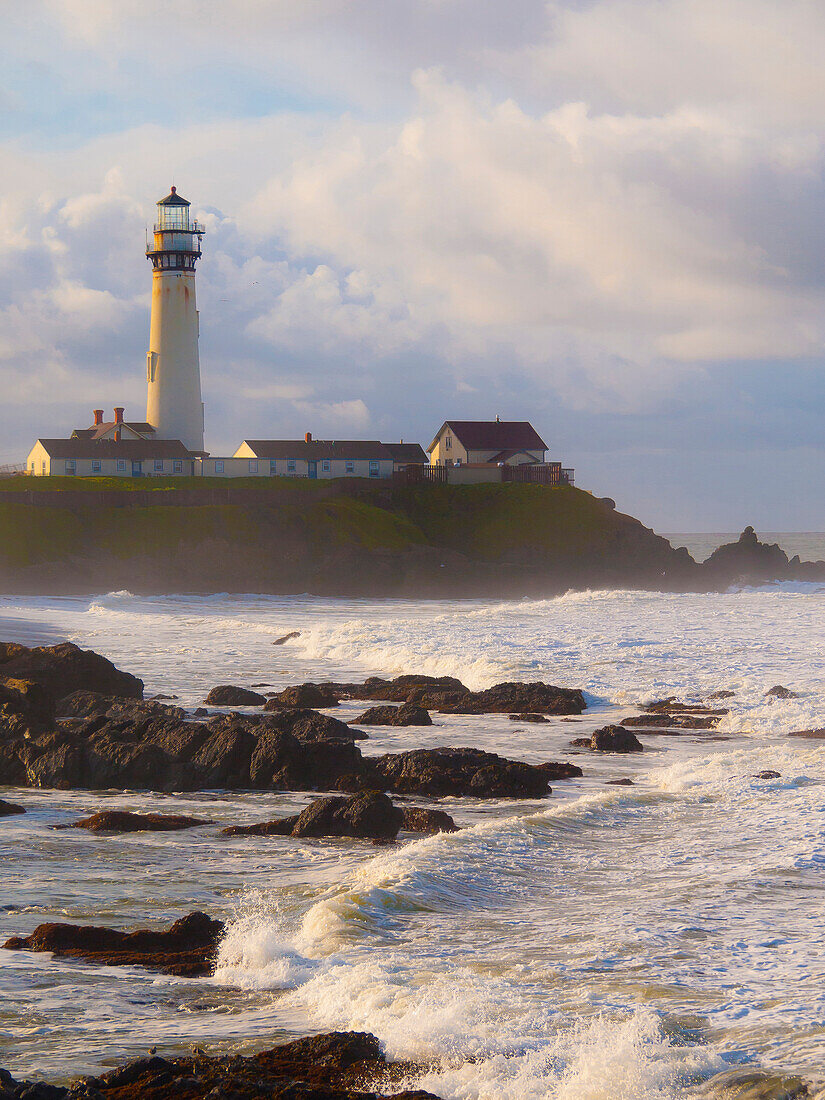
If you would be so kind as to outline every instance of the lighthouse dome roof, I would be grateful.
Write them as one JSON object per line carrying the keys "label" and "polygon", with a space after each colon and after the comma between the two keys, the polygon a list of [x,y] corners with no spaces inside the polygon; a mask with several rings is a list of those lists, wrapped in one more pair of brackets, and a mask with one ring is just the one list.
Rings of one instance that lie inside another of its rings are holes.
{"label": "lighthouse dome roof", "polygon": [[191,206],[190,202],[177,194],[175,186],[172,187],[169,195],[162,199],[156,204],[159,206]]}

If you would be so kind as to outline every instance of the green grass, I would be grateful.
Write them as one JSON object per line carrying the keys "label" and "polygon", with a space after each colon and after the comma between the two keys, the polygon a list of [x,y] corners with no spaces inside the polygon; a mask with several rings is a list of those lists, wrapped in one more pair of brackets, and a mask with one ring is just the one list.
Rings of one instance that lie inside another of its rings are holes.
{"label": "green grass", "polygon": [[14,568],[46,562],[66,560],[76,554],[84,539],[84,524],[77,515],[68,509],[52,507],[42,509],[30,507],[23,503],[9,502],[0,502],[0,564]]}
{"label": "green grass", "polygon": [[0,477],[0,492],[21,492],[25,491],[46,492],[84,491],[91,494],[102,490],[139,491],[161,492],[180,489],[217,488],[259,489],[276,488],[280,491],[288,489],[298,492],[313,492],[330,483],[330,479],[320,479],[277,477],[257,477],[253,476],[242,478],[208,477],[151,477],[139,478],[48,476]]}

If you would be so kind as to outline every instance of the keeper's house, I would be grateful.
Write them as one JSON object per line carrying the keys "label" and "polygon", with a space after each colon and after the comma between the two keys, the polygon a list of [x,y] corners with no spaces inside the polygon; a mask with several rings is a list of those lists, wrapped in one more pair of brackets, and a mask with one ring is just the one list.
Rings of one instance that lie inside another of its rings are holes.
{"label": "keeper's house", "polygon": [[501,421],[498,417],[493,421],[445,421],[428,448],[430,464],[434,466],[499,465],[515,466],[544,464],[547,446],[529,422],[515,422]]}
{"label": "keeper's house", "polygon": [[197,457],[178,440],[112,439],[96,440],[82,437],[65,439],[38,439],[27,459],[27,473],[37,476],[78,476],[103,477],[190,476],[194,474]]}
{"label": "keeper's house", "polygon": [[413,462],[426,462],[426,457],[420,445],[400,444],[384,444],[376,440],[357,441],[330,441],[314,440],[308,432],[303,440],[244,440],[231,459],[207,458],[202,459],[203,476],[274,476],[316,478],[358,477],[375,479],[390,478],[395,470]]}

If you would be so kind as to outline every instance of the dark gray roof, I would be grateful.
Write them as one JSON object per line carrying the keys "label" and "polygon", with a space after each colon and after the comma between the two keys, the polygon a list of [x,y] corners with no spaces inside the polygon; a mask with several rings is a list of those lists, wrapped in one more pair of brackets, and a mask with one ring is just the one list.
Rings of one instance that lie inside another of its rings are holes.
{"label": "dark gray roof", "polygon": [[190,452],[180,440],[95,440],[84,437],[68,439],[38,439],[51,458],[64,459],[89,459],[96,458],[107,459],[122,458],[130,460],[186,458],[193,457],[198,452]]}
{"label": "dark gray roof", "polygon": [[519,451],[523,449],[547,451],[547,446],[529,422],[486,421],[454,421],[446,421],[428,449],[432,450],[445,426],[449,426],[464,448],[468,450],[508,450]]}
{"label": "dark gray roof", "polygon": [[[107,433],[108,431],[117,426],[117,422],[106,422],[99,425],[95,425],[87,429],[75,429],[72,434],[72,438],[85,438],[98,439]],[[150,435],[155,433],[155,428],[151,425],[145,422],[124,422],[124,426],[141,435]]]}
{"label": "dark gray roof", "polygon": [[191,206],[190,202],[179,196],[176,192],[176,188],[172,186],[170,194],[158,202],[157,205],[172,206]]}
{"label": "dark gray roof", "polygon": [[244,440],[258,458],[267,459],[282,459],[321,460],[325,459],[354,460],[377,460],[392,461],[392,455],[386,445],[378,441],[331,441],[313,440],[309,442],[302,440],[295,441],[275,440]]}
{"label": "dark gray roof", "polygon": [[384,445],[391,454],[395,463],[428,464],[427,456],[420,444],[416,443],[386,443]]}

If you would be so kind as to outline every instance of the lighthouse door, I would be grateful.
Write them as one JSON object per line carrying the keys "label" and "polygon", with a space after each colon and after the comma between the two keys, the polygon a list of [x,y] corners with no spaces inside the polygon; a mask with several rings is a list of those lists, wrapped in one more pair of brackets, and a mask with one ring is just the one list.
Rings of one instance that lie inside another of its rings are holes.
{"label": "lighthouse door", "polygon": [[132,460],[132,477],[138,477],[142,476],[142,462],[139,460]]}
{"label": "lighthouse door", "polygon": [[317,460],[313,461],[308,461],[307,465],[308,467],[308,477],[313,479],[317,479]]}

